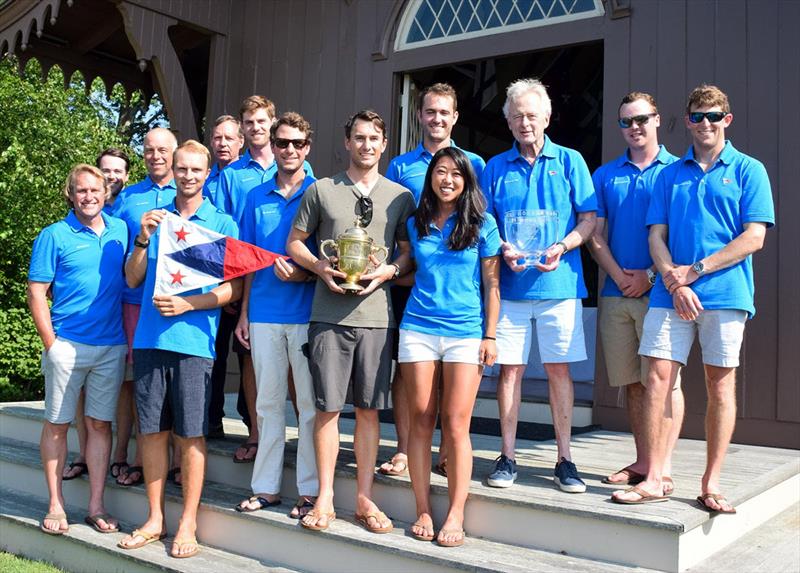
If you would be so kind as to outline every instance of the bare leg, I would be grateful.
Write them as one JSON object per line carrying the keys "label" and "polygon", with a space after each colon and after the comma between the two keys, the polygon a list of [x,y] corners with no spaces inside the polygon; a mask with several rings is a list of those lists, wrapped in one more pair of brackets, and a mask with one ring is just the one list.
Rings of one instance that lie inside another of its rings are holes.
{"label": "bare leg", "polygon": [[[165,431],[141,436],[143,463],[145,478],[145,486],[149,508],[148,517],[144,524],[137,528],[152,535],[159,535],[166,531],[164,511],[164,498],[167,470],[169,463],[168,449],[170,432]],[[130,535],[123,539],[120,543],[126,546],[131,546],[142,541],[142,537]]]}
{"label": "bare leg", "polygon": [[[397,450],[390,460],[380,465],[381,472],[400,471],[407,460],[406,456],[408,449],[410,415],[407,394],[408,381],[403,377],[403,368],[397,368],[394,379],[392,383],[392,394],[393,414],[397,437]],[[402,466],[396,469],[395,466]]]}
{"label": "bare leg", "polygon": [[574,395],[573,385],[569,370],[569,365],[565,363],[547,363],[543,365],[548,376],[549,400],[556,438],[558,462],[563,458],[571,460],[570,444],[571,434],[571,424],[573,411]]}
{"label": "bare leg", "polygon": [[114,449],[113,461],[120,463],[127,463],[129,441],[132,433],[133,421],[133,398],[134,384],[132,380],[127,380],[122,383],[120,392],[117,410],[117,438],[116,445]]}
{"label": "bare leg", "polygon": [[502,439],[501,453],[511,460],[515,460],[515,444],[519,411],[520,407],[522,378],[526,365],[502,365],[498,382],[497,393]]}
{"label": "bare leg", "polygon": [[249,416],[251,422],[249,430],[248,442],[254,443],[258,443],[258,426],[255,422],[257,418],[255,405],[257,392],[256,386],[255,373],[251,355],[243,355],[243,369],[241,375],[241,379]]}
{"label": "bare leg", "polygon": [[[182,455],[181,461],[182,473],[183,510],[175,536],[175,540],[189,540],[195,537],[197,522],[197,516],[204,480],[206,456],[206,446],[204,437],[186,438],[175,436],[175,441],[179,444]],[[177,555],[186,553],[195,550],[190,544],[179,549],[173,548],[172,554]]]}
{"label": "bare leg", "polygon": [[[647,468],[645,461],[644,445],[642,440],[644,397],[645,399],[645,388],[639,381],[625,386],[626,399],[629,421],[635,445],[636,453],[636,457],[634,462],[627,466],[627,469],[642,475],[646,474]],[[622,472],[617,472],[608,476],[608,481],[614,483],[627,484],[629,476]]]}
{"label": "bare leg", "polygon": [[443,363],[443,393],[441,406],[442,428],[449,448],[448,461],[448,490],[450,505],[447,516],[438,537],[439,542],[456,542],[463,538],[464,510],[472,474],[473,459],[470,435],[470,423],[476,397],[482,374],[481,368],[477,365],[458,363]]}
{"label": "bare leg", "polygon": [[[701,484],[703,493],[721,493],[719,481],[724,459],[734,431],[736,414],[735,375],[735,368],[722,368],[704,364],[705,370],[708,400],[705,424],[707,445],[707,465]],[[708,498],[705,503],[712,510],[731,510],[732,506],[722,500],[718,501]]]}
{"label": "bare leg", "polygon": [[319,479],[320,492],[313,509],[314,513],[306,515],[302,519],[303,523],[310,526],[324,527],[328,522],[327,517],[319,517],[319,514],[331,514],[334,510],[334,493],[333,486],[336,462],[340,445],[338,425],[340,412],[325,412],[317,411],[315,421],[314,433],[315,449]]}
{"label": "bare leg", "polygon": [[[649,358],[648,378],[646,386],[642,422],[641,438],[648,471],[645,479],[638,487],[653,496],[663,496],[662,478],[668,438],[670,434],[672,422],[672,390],[680,367],[679,363],[665,359]],[[637,501],[641,496],[635,492],[627,492],[620,490],[612,494],[613,499],[621,501]]]}
{"label": "bare leg", "polygon": [[[79,452],[78,456],[74,458],[73,462],[78,463],[86,463],[86,452],[87,432],[86,423],[84,418],[85,400],[85,390],[81,388],[76,410],[75,417],[76,429],[78,437],[79,447]],[[80,474],[81,468],[70,468],[62,463],[62,476],[67,478],[76,476]],[[105,469],[102,471],[105,473]]]}
{"label": "bare leg", "polygon": [[673,389],[671,394],[672,412],[672,422],[667,443],[667,448],[663,471],[664,476],[672,476],[672,454],[679,438],[684,417],[685,406],[684,399],[684,395],[680,386]]}
{"label": "bare leg", "polygon": [[[356,513],[362,515],[370,514],[379,511],[376,505],[372,500],[372,488],[377,456],[380,433],[378,410],[361,408],[356,407],[356,422],[354,436],[354,445],[357,468],[357,490]],[[388,518],[380,520],[372,517],[369,521],[369,527],[388,527],[391,523]]]}
{"label": "bare leg", "polygon": [[418,362],[401,364],[409,398],[408,407],[409,420],[408,453],[409,472],[416,502],[417,521],[412,525],[412,533],[419,537],[432,539],[434,529],[430,499],[430,474],[432,437],[437,419],[439,391],[437,382],[439,377],[439,363],[429,362]]}
{"label": "bare leg", "polygon": [[[55,424],[45,421],[43,425],[40,441],[40,451],[49,497],[48,513],[57,514],[64,513],[64,503],[61,478],[67,455],[67,436],[70,424]],[[45,519],[42,523],[44,527],[52,531],[68,528],[66,519],[60,520]]]}
{"label": "bare leg", "polygon": [[[89,469],[90,495],[88,506],[88,512],[90,516],[106,513],[103,501],[104,490],[106,478],[106,468],[108,467],[112,441],[111,422],[99,420],[86,416],[87,430],[88,434],[87,439],[86,458]],[[116,529],[117,523],[113,520],[108,521],[100,519],[96,525],[103,529]]]}

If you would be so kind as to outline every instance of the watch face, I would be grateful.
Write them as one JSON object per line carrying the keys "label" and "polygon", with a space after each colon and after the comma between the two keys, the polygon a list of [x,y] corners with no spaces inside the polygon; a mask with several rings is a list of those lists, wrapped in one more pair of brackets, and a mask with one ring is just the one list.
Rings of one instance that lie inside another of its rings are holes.
{"label": "watch face", "polygon": [[704,270],[704,265],[703,263],[698,261],[699,262],[694,263],[692,269],[698,274],[703,274]]}

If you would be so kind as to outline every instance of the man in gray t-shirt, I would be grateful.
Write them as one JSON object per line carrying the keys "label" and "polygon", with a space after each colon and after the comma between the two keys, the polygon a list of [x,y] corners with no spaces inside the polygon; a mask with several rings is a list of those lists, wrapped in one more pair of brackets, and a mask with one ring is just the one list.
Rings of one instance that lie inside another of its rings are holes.
{"label": "man in gray t-shirt", "polygon": [[[333,479],[339,446],[338,417],[349,394],[356,409],[356,429],[354,439],[358,476],[356,519],[368,531],[382,534],[392,530],[392,522],[371,500],[372,477],[375,469],[379,438],[378,410],[388,408],[393,346],[397,331],[386,283],[412,269],[406,222],[415,209],[414,196],[405,188],[382,177],[378,171],[378,163],[387,143],[384,120],[374,111],[364,110],[351,117],[345,127],[345,146],[350,155],[349,169],[330,178],[318,180],[306,190],[287,241],[287,253],[300,265],[318,275],[309,329],[310,368],[314,385],[317,413],[314,432],[321,491],[314,507],[300,522],[308,529],[325,530],[335,518],[333,499]],[[376,244],[383,245],[397,256],[360,277],[364,290],[349,295],[339,285],[346,274],[333,268],[327,259],[313,255],[303,242],[314,232],[319,242],[336,238],[358,220]]]}

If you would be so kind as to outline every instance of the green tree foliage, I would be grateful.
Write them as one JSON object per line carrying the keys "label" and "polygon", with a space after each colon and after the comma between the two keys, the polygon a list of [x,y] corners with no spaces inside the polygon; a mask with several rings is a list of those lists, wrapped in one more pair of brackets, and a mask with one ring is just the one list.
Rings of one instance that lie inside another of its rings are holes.
{"label": "green tree foliage", "polygon": [[[27,310],[26,297],[26,279],[33,240],[42,228],[64,217],[67,211],[62,192],[68,171],[77,163],[93,163],[98,153],[107,146],[126,147],[133,160],[131,180],[135,181],[143,175],[143,167],[129,147],[131,131],[117,132],[117,120],[100,101],[104,99],[100,83],[88,96],[83,82],[78,73],[65,85],[63,74],[56,66],[42,79],[39,63],[32,59],[20,75],[15,61],[6,58],[0,61],[0,400],[29,399],[42,394],[39,364],[41,345]],[[123,100],[119,86],[110,99]]]}

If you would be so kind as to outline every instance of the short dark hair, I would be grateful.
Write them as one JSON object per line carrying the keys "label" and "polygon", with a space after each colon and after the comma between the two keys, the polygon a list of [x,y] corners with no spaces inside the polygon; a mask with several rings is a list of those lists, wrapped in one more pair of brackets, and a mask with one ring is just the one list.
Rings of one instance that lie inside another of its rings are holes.
{"label": "short dark hair", "polygon": [[421,90],[417,104],[418,111],[422,111],[424,103],[425,97],[430,94],[445,97],[450,97],[453,102],[453,110],[457,112],[457,95],[455,89],[450,84],[444,83],[436,83]]}
{"label": "short dark hair", "polygon": [[310,123],[300,114],[293,111],[283,113],[270,127],[270,140],[274,142],[276,133],[279,127],[284,126],[292,127],[304,133],[308,142],[311,143],[313,132]]}
{"label": "short dark hair", "polygon": [[718,86],[702,84],[690,92],[686,106],[686,114],[690,113],[692,107],[710,107],[719,106],[726,115],[731,112],[730,104],[727,96]]}
{"label": "short dark hair", "polygon": [[130,161],[128,155],[121,149],[115,147],[111,147],[103,150],[97,157],[95,163],[96,167],[100,167],[101,159],[105,156],[110,156],[122,159],[125,164],[125,168],[126,174],[129,170],[130,166]]}
{"label": "short dark hair", "polygon": [[356,122],[359,121],[371,122],[382,132],[384,140],[387,138],[386,131],[386,125],[384,120],[378,113],[371,109],[365,109],[356,113],[350,117],[344,127],[346,138],[350,140],[352,129]]}
{"label": "short dark hair", "polygon": [[651,94],[644,92],[636,91],[632,91],[623,97],[619,106],[618,111],[624,105],[632,103],[638,100],[642,100],[648,103],[653,109],[654,113],[658,113],[658,110],[655,99]]}

